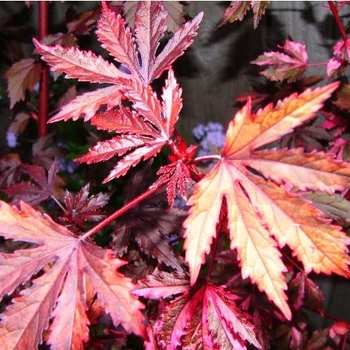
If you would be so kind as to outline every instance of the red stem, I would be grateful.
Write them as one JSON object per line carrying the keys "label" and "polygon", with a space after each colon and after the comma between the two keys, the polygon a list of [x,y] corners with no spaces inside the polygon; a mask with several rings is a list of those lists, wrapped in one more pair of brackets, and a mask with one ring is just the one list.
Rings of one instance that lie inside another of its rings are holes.
{"label": "red stem", "polygon": [[333,1],[328,1],[329,6],[331,10],[335,20],[338,28],[340,32],[345,45],[348,38],[346,33],[342,22],[339,15],[338,10]]}
{"label": "red stem", "polygon": [[159,183],[155,185],[153,185],[146,191],[123,206],[98,224],[79,238],[82,240],[84,240],[89,237],[95,234],[120,216],[140,203],[156,192],[165,185],[167,184],[165,183]]}
{"label": "red stem", "polygon": [[[47,126],[48,104],[49,78],[49,69],[46,63],[42,63],[41,77],[39,91],[39,103],[38,128],[39,136],[41,137],[47,135]],[[48,19],[49,15],[48,6],[48,2],[44,1],[38,2],[39,16],[39,42],[48,34]]]}

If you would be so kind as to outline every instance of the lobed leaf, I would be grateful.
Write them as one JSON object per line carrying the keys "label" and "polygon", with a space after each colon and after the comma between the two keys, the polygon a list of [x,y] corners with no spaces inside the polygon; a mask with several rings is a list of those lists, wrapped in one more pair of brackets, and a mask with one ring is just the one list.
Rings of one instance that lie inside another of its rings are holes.
{"label": "lobed leaf", "polygon": [[259,110],[256,114],[251,114],[251,103],[249,102],[237,113],[233,121],[231,121],[227,132],[227,140],[223,152],[223,156],[226,157],[234,154],[239,155],[247,153],[271,142],[272,142],[293,131],[293,129],[305,122],[315,117],[315,113],[321,108],[322,102],[329,98],[332,92],[338,87],[338,83],[333,83],[313,90],[309,89],[299,95],[293,94],[287,98],[277,103],[274,108],[271,103],[263,109]]}
{"label": "lobed leaf", "polygon": [[203,348],[228,349],[246,349],[246,343],[248,342],[257,348],[262,349],[254,333],[254,326],[250,323],[249,316],[238,307],[234,301],[236,297],[222,288],[208,282],[191,295],[186,294],[166,303],[162,314],[155,325],[156,335],[159,339],[159,344],[165,348],[169,343],[169,349],[176,349],[180,347],[186,349],[199,349]]}
{"label": "lobed leaf", "polygon": [[140,67],[138,59],[135,41],[130,28],[125,27],[125,21],[120,15],[109,9],[107,5],[103,2],[102,6],[103,10],[100,18],[98,22],[98,29],[96,33],[102,47],[109,51],[110,54],[119,62],[128,68],[136,77],[140,77]]}
{"label": "lobed leaf", "polygon": [[298,79],[305,71],[307,64],[308,56],[306,50],[305,45],[287,39],[284,45],[278,47],[283,51],[281,52],[276,51],[266,52],[255,60],[251,62],[260,66],[268,66],[260,74],[272,81],[281,81],[285,80],[290,83]]}
{"label": "lobed leaf", "polygon": [[138,3],[137,10],[135,14],[135,30],[136,42],[137,42],[141,59],[141,74],[145,83],[149,84],[154,80],[153,67],[155,61],[157,48],[159,47],[160,39],[164,35],[166,28],[165,21],[166,23],[167,14],[164,10],[164,8],[160,2],[143,1]]}
{"label": "lobed leaf", "polygon": [[182,55],[187,48],[192,44],[194,36],[196,36],[199,26],[204,14],[201,12],[192,20],[185,23],[179,30],[175,32],[173,36],[167,43],[161,52],[157,55],[156,59],[152,68],[152,80],[158,78],[165,70],[169,69],[175,60]]}
{"label": "lobed leaf", "polygon": [[54,195],[54,189],[56,177],[58,170],[58,163],[56,158],[50,167],[46,175],[45,169],[41,166],[26,164],[22,166],[30,177],[32,181],[21,182],[8,187],[8,188],[2,190],[4,193],[13,198],[13,203],[19,203],[20,201],[24,201],[32,205],[36,205]]}
{"label": "lobed leaf", "polygon": [[75,47],[64,48],[64,47],[58,45],[51,47],[42,44],[34,38],[33,41],[37,52],[41,55],[42,59],[50,65],[52,70],[61,73],[65,73],[67,78],[76,79],[80,81],[86,81],[94,83],[109,83],[119,85],[121,85],[121,78],[127,79],[130,77],[121,71],[115,66],[102,58],[89,51],[82,51]]}
{"label": "lobed leaf", "polygon": [[[350,164],[333,161],[321,153],[303,154],[301,150],[276,150],[254,151],[258,148],[284,134],[304,121],[309,120],[337,85],[331,84],[325,87],[294,96],[278,103],[275,108],[268,107],[259,111],[254,116],[250,112],[249,103],[239,112],[229,126],[220,160],[197,185],[188,203],[191,207],[187,218],[183,224],[186,229],[184,247],[186,251],[186,260],[189,264],[191,285],[197,280],[201,265],[205,260],[205,254],[209,253],[211,243],[216,234],[221,206],[226,202],[228,213],[228,226],[231,242],[231,249],[236,249],[242,266],[242,278],[248,277],[275,302],[288,320],[292,317],[284,292],[286,285],[283,273],[286,269],[283,265],[278,247],[289,246],[294,254],[303,264],[306,272],[336,273],[346,277],[350,276],[348,265],[350,261],[347,246],[350,241],[338,226],[333,226],[322,217],[322,213],[301,197],[297,190],[316,189],[332,192],[346,187],[350,179]],[[274,159],[276,163],[268,161]],[[293,192],[286,190],[292,188]]]}
{"label": "lobed leaf", "polygon": [[[24,284],[32,279],[32,284],[15,297],[12,304],[2,314],[0,325],[0,340],[11,348],[37,347],[42,340],[42,334],[49,326],[49,321],[52,320],[48,342],[55,349],[69,349],[74,348],[83,349],[83,344],[88,338],[86,310],[89,306],[86,298],[87,286],[81,281],[86,281],[97,295],[98,300],[111,317],[115,326],[122,324],[127,332],[133,332],[138,335],[145,336],[145,331],[141,310],[143,306],[129,294],[133,287],[131,281],[116,271],[125,263],[115,258],[111,250],[103,250],[99,247],[74,236],[70,231],[52,221],[47,215],[43,215],[22,202],[19,209],[0,201],[0,235],[8,239],[33,243],[36,245],[28,249],[18,250],[11,254],[0,254],[0,297],[12,293],[17,286]],[[39,277],[33,276],[41,270]]]}
{"label": "lobed leaf", "polygon": [[88,92],[78,96],[70,102],[63,106],[60,112],[51,118],[48,122],[51,123],[63,120],[64,121],[71,119],[74,121],[81,117],[84,117],[84,121],[90,120],[96,113],[100,107],[105,105],[108,108],[110,108],[120,104],[123,96],[121,91],[113,85],[108,87],[99,89],[94,91]]}

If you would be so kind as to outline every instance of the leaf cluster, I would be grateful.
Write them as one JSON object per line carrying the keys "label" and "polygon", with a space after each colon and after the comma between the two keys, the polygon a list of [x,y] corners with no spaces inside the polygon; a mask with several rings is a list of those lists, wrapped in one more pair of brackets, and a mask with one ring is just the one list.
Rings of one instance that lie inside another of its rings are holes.
{"label": "leaf cluster", "polygon": [[[346,279],[350,278],[348,244],[350,164],[346,154],[346,141],[349,86],[334,79],[345,72],[348,62],[346,37],[334,46],[334,55],[326,64],[326,77],[335,81],[320,84],[322,77],[304,78],[308,65],[306,46],[291,39],[278,46],[279,51],[266,52],[251,63],[262,67],[261,73],[278,93],[271,97],[257,89],[237,100],[245,103],[232,118],[226,131],[223,147],[214,155],[197,156],[197,145],[188,145],[175,128],[183,107],[182,92],[172,65],[190,47],[199,30],[203,13],[186,20],[181,3],[146,2],[102,3],[98,10],[83,15],[70,23],[66,34],[34,41],[36,58],[27,58],[13,64],[6,72],[11,109],[26,98],[26,90],[32,90],[43,68],[38,56],[59,76],[78,82],[100,84],[96,89],[78,93],[73,84],[57,102],[61,110],[52,112],[49,123],[65,122],[68,131],[72,122],[84,125],[89,150],[74,159],[84,169],[104,169],[98,176],[85,176],[77,190],[63,190],[76,170],[63,169],[67,160],[51,141],[52,135],[40,138],[34,143],[27,161],[14,151],[0,160],[0,189],[4,197],[0,204],[0,235],[3,239],[0,254],[0,295],[1,299],[0,339],[7,349],[39,348],[39,343],[53,349],[127,348],[132,341],[141,341],[145,349],[345,349],[350,324],[336,319],[327,329],[309,330],[306,310],[324,316],[322,291],[313,279],[315,274],[336,274]],[[251,8],[255,29],[268,7],[268,2],[232,2],[223,15],[222,25],[242,19]],[[97,39],[110,58],[79,48],[75,35],[88,35],[95,24]],[[22,133],[36,114],[29,109],[16,115],[9,129],[12,134]],[[338,21],[341,6],[330,2],[330,10]],[[165,155],[160,165],[155,161]]]}

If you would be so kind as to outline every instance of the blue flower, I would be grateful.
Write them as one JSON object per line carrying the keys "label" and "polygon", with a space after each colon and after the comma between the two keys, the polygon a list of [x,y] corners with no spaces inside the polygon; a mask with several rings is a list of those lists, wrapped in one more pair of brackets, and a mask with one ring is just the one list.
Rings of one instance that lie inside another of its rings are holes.
{"label": "blue flower", "polygon": [[224,128],[223,125],[217,122],[209,122],[205,125],[199,124],[192,129],[192,133],[195,138],[198,142],[199,145],[198,150],[198,156],[203,156],[208,155],[212,153],[213,146],[219,148],[219,149],[223,147],[225,140]]}
{"label": "blue flower", "polygon": [[7,144],[9,148],[15,148],[17,145],[17,137],[18,137],[17,133],[8,131],[6,135]]}

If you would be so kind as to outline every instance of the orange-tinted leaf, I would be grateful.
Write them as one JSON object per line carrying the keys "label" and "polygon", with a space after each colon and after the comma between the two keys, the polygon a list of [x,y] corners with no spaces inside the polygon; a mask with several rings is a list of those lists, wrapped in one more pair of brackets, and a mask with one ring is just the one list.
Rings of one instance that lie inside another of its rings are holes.
{"label": "orange-tinted leaf", "polygon": [[[186,259],[189,264],[192,285],[197,279],[201,265],[205,260],[205,254],[209,253],[212,240],[217,235],[216,228],[223,199],[227,205],[228,225],[232,248],[237,249],[242,268],[242,277],[248,277],[273,300],[286,317],[290,319],[291,315],[284,291],[286,286],[283,274],[285,270],[278,247],[282,247],[287,244],[292,250],[294,255],[303,263],[306,272],[336,273],[346,277],[350,276],[348,266],[350,262],[347,246],[350,241],[340,228],[332,225],[322,217],[322,213],[308,202],[302,199],[296,190],[317,189],[329,192],[345,188],[350,181],[350,165],[331,160],[321,153],[311,154],[303,154],[301,150],[276,150],[254,151],[258,148],[291,131],[294,127],[311,118],[337,85],[332,84],[279,102],[275,108],[269,107],[259,111],[255,115],[251,114],[249,104],[236,114],[236,118],[229,125],[221,158],[211,171],[197,184],[193,196],[189,199],[190,209],[189,215],[184,224],[186,229],[185,238]],[[270,158],[275,159],[276,163],[265,162]],[[286,188],[293,188],[294,193],[288,192]]]}
{"label": "orange-tinted leaf", "polygon": [[41,65],[31,58],[26,58],[28,59],[23,59],[13,64],[6,72],[4,76],[8,81],[8,90],[11,103],[10,106],[11,110],[14,107],[15,103],[21,100],[24,100],[26,90],[32,91],[35,84],[39,82],[40,78],[41,70]]}
{"label": "orange-tinted leaf", "polygon": [[313,90],[309,89],[299,95],[293,94],[279,103],[274,108],[271,103],[263,109],[258,111],[257,114],[252,114],[250,101],[236,115],[233,121],[231,121],[227,132],[227,140],[222,153],[225,158],[234,155],[244,154],[276,140],[289,133],[296,127],[313,118],[315,114],[321,107],[324,100],[326,100],[337,87],[339,83],[334,83]]}
{"label": "orange-tinted leaf", "polygon": [[[65,228],[55,223],[47,216],[36,211],[22,202],[19,210],[1,201],[0,206],[0,233],[4,238],[34,243],[34,247],[0,255],[0,297],[12,293],[17,286],[22,285],[34,278],[32,284],[13,299],[13,303],[3,312],[0,324],[0,340],[10,348],[36,347],[41,342],[43,331],[49,328],[49,322],[52,318],[51,332],[47,342],[57,349],[83,348],[83,342],[88,339],[88,320],[86,314],[87,306],[85,280],[95,292],[100,303],[111,317],[115,325],[123,325],[127,332],[133,332],[144,337],[145,333],[141,311],[142,305],[129,294],[134,285],[116,270],[125,263],[113,257],[112,251],[102,249],[95,245],[75,236]],[[38,278],[33,276],[42,270]]]}

